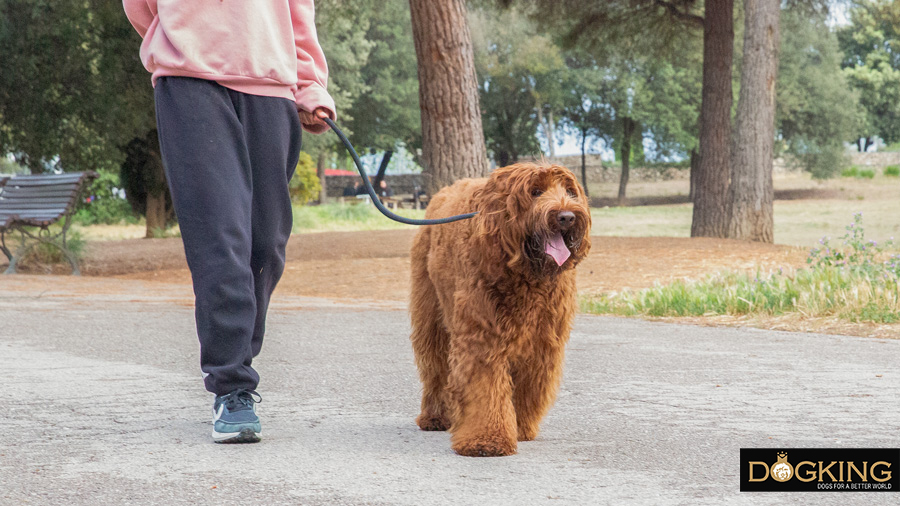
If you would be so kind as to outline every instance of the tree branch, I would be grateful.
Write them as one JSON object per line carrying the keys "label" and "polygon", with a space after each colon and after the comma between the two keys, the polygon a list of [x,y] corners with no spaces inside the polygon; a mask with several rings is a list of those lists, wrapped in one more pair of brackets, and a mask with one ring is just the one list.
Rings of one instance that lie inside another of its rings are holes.
{"label": "tree branch", "polygon": [[655,4],[664,8],[674,17],[683,21],[685,21],[698,27],[703,28],[704,26],[704,18],[690,13],[679,10],[677,5],[664,0],[655,0]]}

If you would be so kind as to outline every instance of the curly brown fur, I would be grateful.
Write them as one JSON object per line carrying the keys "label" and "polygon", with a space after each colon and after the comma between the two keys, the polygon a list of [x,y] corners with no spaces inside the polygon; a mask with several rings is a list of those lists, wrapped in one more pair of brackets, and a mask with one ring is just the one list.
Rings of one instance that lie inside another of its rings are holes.
{"label": "curly brown fur", "polygon": [[[464,179],[434,195],[425,216],[438,218],[478,210],[474,219],[420,229],[412,246],[411,339],[423,388],[421,412],[416,421],[422,430],[450,430],[452,449],[464,456],[495,456],[515,454],[518,442],[536,438],[541,420],[554,401],[562,373],[563,354],[576,310],[575,267],[589,252],[591,220],[585,193],[569,170],[555,165],[518,164],[495,170],[488,179]],[[560,266],[545,250],[545,245],[560,232],[571,256]],[[570,228],[563,230],[569,212],[575,216]]]}

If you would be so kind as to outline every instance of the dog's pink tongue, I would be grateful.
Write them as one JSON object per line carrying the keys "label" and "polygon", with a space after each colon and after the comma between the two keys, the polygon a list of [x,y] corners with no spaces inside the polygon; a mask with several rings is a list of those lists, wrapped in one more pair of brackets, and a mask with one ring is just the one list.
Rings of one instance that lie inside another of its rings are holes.
{"label": "dog's pink tongue", "polygon": [[560,267],[570,256],[570,252],[566,246],[562,236],[558,231],[551,237],[549,239],[545,246],[545,252],[553,258]]}

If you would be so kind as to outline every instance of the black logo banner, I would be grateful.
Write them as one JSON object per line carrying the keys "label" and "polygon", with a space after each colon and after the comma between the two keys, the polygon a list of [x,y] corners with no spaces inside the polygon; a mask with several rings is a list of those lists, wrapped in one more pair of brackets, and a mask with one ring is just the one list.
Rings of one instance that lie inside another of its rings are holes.
{"label": "black logo banner", "polygon": [[749,449],[741,448],[740,453],[740,492],[897,492],[900,488],[900,449],[819,449]]}

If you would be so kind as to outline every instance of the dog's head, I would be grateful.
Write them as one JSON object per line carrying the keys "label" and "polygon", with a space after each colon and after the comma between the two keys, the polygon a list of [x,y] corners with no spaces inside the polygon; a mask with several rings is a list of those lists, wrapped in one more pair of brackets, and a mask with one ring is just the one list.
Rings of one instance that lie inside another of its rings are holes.
{"label": "dog's head", "polygon": [[590,248],[591,219],[586,195],[571,171],[561,166],[521,163],[494,170],[483,188],[476,193],[476,202],[479,212],[476,231],[482,244],[485,268],[489,269],[507,267],[515,271],[542,276],[549,276],[575,267],[587,254]]}

